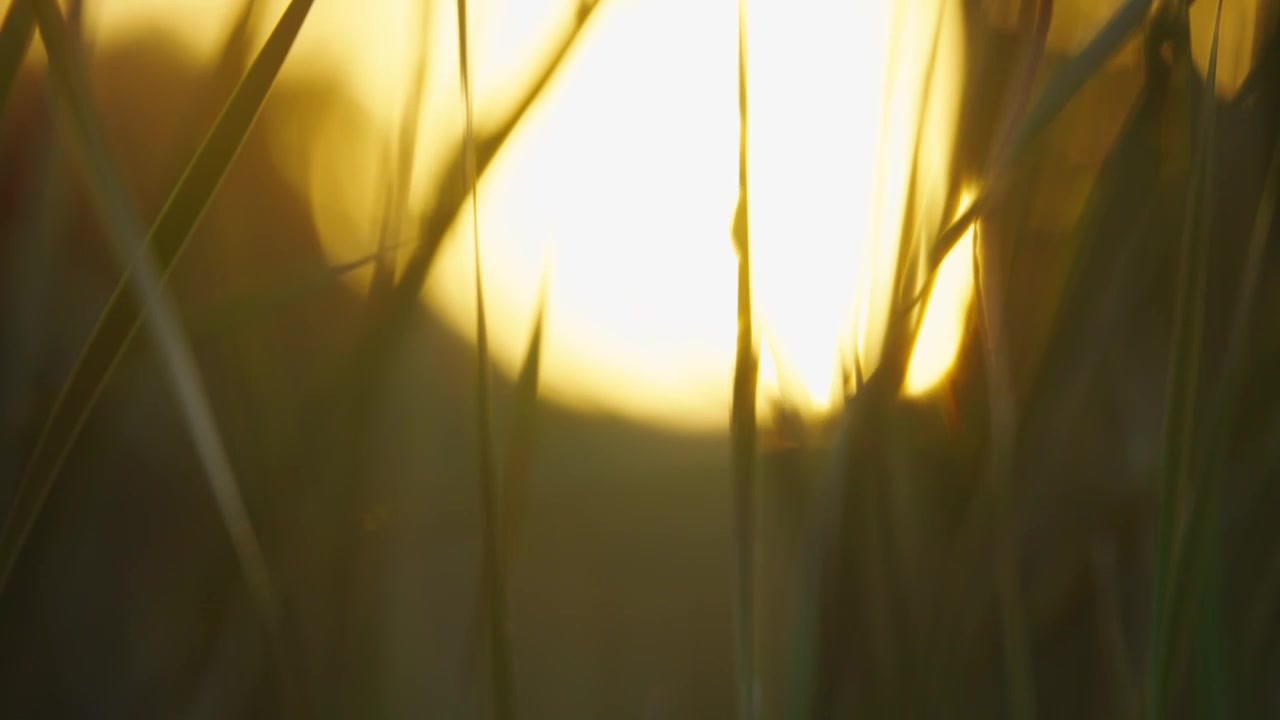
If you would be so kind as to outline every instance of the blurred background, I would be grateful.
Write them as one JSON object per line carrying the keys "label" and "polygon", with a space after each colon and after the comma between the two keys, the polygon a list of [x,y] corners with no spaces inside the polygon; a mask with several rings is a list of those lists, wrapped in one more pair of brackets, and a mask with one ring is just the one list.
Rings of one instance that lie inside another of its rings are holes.
{"label": "blurred background", "polygon": [[[1280,717],[1280,496],[1276,204],[1280,157],[1280,7],[1270,0],[865,0],[474,0],[0,0],[0,424],[0,716],[746,717]],[[111,212],[124,207],[145,231],[178,322],[175,334],[137,333]],[[752,452],[735,456],[732,428],[743,237],[750,244],[750,345],[759,356]],[[245,575],[245,546],[202,448],[212,435],[224,451],[272,589]],[[190,433],[191,403],[171,390],[164,337],[188,346],[214,418],[213,434]],[[735,532],[736,488],[745,466],[755,504],[748,544]],[[483,279],[485,343],[477,343],[477,278]],[[735,584],[745,557],[755,572],[749,592]]]}

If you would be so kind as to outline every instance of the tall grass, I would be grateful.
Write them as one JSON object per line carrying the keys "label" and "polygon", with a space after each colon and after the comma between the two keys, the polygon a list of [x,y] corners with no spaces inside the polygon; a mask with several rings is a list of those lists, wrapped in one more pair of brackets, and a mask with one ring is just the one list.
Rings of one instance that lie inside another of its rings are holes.
{"label": "tall grass", "polygon": [[[1018,482],[1064,453],[1064,425],[1072,421],[1077,392],[1100,372],[1098,361],[1083,355],[1117,344],[1121,319],[1154,284],[1141,271],[1161,254],[1153,226],[1161,186],[1185,186],[1186,200],[1177,247],[1176,297],[1164,419],[1149,636],[1139,640],[1146,673],[1140,680],[1130,667],[1134,649],[1116,547],[1092,538],[1084,554],[1107,705],[1117,717],[1170,717],[1181,698],[1194,697],[1197,717],[1238,716],[1237,695],[1249,674],[1233,664],[1264,650],[1233,653],[1227,642],[1222,481],[1246,382],[1248,339],[1254,331],[1280,183],[1280,143],[1274,150],[1247,244],[1224,348],[1207,346],[1218,163],[1216,77],[1222,1],[1218,0],[1207,78],[1199,86],[1190,57],[1187,3],[1125,0],[1091,40],[1042,80],[1052,0],[1028,1],[1021,30],[1028,33],[977,178],[978,195],[954,219],[932,229],[906,218],[882,360],[868,378],[854,357],[855,394],[846,399],[826,459],[800,569],[799,612],[782,685],[786,717],[826,716],[857,709],[879,716],[948,714],[979,696],[1000,714],[1023,719],[1054,711],[1042,701],[1043,655],[1025,573],[1027,488]],[[0,110],[37,28],[87,186],[124,272],[43,428],[0,540],[0,588],[2,592],[54,482],[98,396],[137,331],[144,326],[156,348],[287,685],[291,680],[279,600],[181,323],[163,286],[249,133],[311,9],[311,0],[290,2],[146,233],[109,150],[66,19],[52,0],[18,0],[0,25]],[[478,205],[479,180],[563,61],[598,3],[585,3],[557,49],[506,115],[485,129],[476,124],[467,0],[457,0],[458,66],[466,131],[450,152],[420,226],[403,242],[428,56],[421,48],[397,136],[389,145],[387,200],[376,252],[271,290],[283,301],[360,266],[375,265],[369,298],[370,318],[349,369],[356,381],[338,391],[371,392],[394,342],[403,335],[448,227],[469,212],[474,254],[476,464],[482,523],[481,585],[466,651],[482,632],[486,636],[494,715],[505,720],[519,711],[511,627],[510,569],[532,476],[543,347],[546,283],[514,391],[514,410],[504,448],[496,437]],[[1065,285],[1048,320],[1048,340],[1024,392],[1016,384],[1011,258],[1017,236],[986,233],[984,224],[1015,192],[1046,131],[1124,45],[1145,31],[1148,63],[1141,93],[1100,168],[1068,237],[1073,246]],[[761,717],[764,674],[758,547],[761,514],[757,404],[759,352],[752,302],[746,0],[738,0],[738,198],[732,233],[737,256],[737,335],[730,424],[734,702],[740,718]],[[898,396],[923,311],[942,260],[970,230],[974,232],[976,399],[962,415],[977,439],[921,440],[920,410]],[[945,470],[970,472],[974,480],[947,509],[920,507],[939,495],[937,470],[916,458],[940,447]],[[1195,117],[1184,169],[1157,140],[1180,112]],[[1246,628],[1264,628],[1280,591],[1280,572],[1265,580]],[[252,6],[247,4],[217,73],[239,73],[230,56],[244,44]],[[991,698],[968,686],[989,653],[1000,673]],[[353,421],[360,433],[376,409],[370,400]],[[1242,93],[1259,93],[1260,81],[1246,81]],[[410,255],[396,277],[398,251]],[[920,113],[930,111],[928,80]]]}

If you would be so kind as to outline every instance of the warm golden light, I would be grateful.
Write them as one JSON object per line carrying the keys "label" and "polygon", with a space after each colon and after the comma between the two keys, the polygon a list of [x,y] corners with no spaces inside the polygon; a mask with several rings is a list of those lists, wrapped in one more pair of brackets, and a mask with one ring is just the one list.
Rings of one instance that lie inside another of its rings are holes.
{"label": "warm golden light", "polygon": [[[962,340],[974,291],[973,260],[975,233],[975,226],[969,228],[941,262],[934,287],[926,300],[925,311],[912,353],[903,389],[907,395],[920,395],[932,389],[944,378],[956,359]],[[967,195],[962,202],[962,208],[973,200]]]}
{"label": "warm golden light", "polygon": [[[601,0],[599,7],[562,69],[479,182],[479,218],[492,349],[498,367],[512,373],[521,361],[543,275],[547,275],[543,389],[561,402],[693,429],[727,426],[735,342],[736,262],[730,238],[737,188],[737,0]],[[756,320],[771,369],[761,376],[761,393],[777,396],[785,385],[789,401],[813,412],[829,407],[856,346],[866,369],[875,367],[905,210],[917,212],[911,227],[936,230],[946,205],[956,109],[963,70],[959,4],[945,0],[750,0],[751,216]],[[323,124],[318,147],[297,147],[287,127],[278,127],[280,163],[310,199],[327,252],[338,262],[373,250],[391,170],[389,163],[424,27],[429,58],[412,192],[417,213],[428,205],[439,173],[463,134],[453,0],[367,0],[357,3],[316,2],[284,79],[325,78],[335,93],[350,93],[356,109],[297,121]],[[541,66],[579,9],[579,0],[471,0],[477,126],[492,122]],[[104,0],[93,16],[99,43],[120,42],[139,27],[162,28],[206,57],[215,52],[240,3]],[[426,299],[463,335],[474,333],[470,216],[460,215],[427,282]],[[954,356],[965,299],[942,277],[929,313],[956,323],[930,343],[929,358]],[[259,43],[285,3],[261,2],[255,19]],[[914,170],[916,198],[906,198]]]}

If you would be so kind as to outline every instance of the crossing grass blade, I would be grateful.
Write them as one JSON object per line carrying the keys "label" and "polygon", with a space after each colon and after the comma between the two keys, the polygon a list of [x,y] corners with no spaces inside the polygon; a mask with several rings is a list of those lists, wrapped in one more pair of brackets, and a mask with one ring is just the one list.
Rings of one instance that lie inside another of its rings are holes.
{"label": "crossing grass blade", "polygon": [[[996,565],[996,593],[1001,621],[1002,650],[1008,682],[1008,703],[1015,717],[1026,719],[1035,716],[1035,688],[1030,636],[1019,568],[1017,521],[1014,515],[1013,485],[1018,419],[1005,317],[1008,298],[1005,257],[1009,254],[992,235],[980,232],[974,225],[974,277],[989,394],[990,440],[987,463],[988,483],[998,499],[1001,534]],[[989,168],[1004,162],[1004,154],[1014,151],[1013,129],[1024,116],[1047,46],[1048,32],[1053,12],[1053,0],[1038,0],[1032,12],[1027,4],[1024,21],[1031,31],[1018,73],[1014,77],[1008,104],[988,162]]]}
{"label": "crossing grass blade", "polygon": [[1116,553],[1113,545],[1099,541],[1094,541],[1090,562],[1091,582],[1094,592],[1094,613],[1103,673],[1107,679],[1107,691],[1110,698],[1109,705],[1112,716],[1124,720],[1138,720],[1137,694],[1128,664],[1129,653],[1126,645],[1116,573]]}
{"label": "crossing grass blade", "polygon": [[[146,308],[147,329],[160,354],[165,375],[192,440],[241,567],[275,651],[280,652],[277,606],[267,567],[242,500],[216,422],[193,357],[170,299],[163,293],[161,273],[143,243],[142,224],[126,192],[122,178],[107,149],[102,128],[93,107],[87,77],[63,15],[54,0],[30,0],[49,59],[50,74],[69,121],[69,137],[79,158],[89,192],[122,266],[133,266],[129,288],[136,296],[135,302]],[[8,578],[40,506],[19,499],[0,539],[0,589]]]}
{"label": "crossing grass blade", "polygon": [[402,112],[398,138],[390,142],[394,150],[390,171],[390,183],[382,228],[379,239],[379,249],[370,286],[370,298],[375,301],[381,301],[390,296],[394,288],[397,254],[395,250],[401,239],[404,220],[408,211],[409,190],[412,180],[426,82],[429,53],[429,28],[430,4],[422,3],[420,10],[422,17],[421,30],[418,36],[418,51],[415,64],[415,71],[411,77]]}
{"label": "crossing grass blade", "polygon": [[[73,370],[57,398],[31,456],[4,537],[13,534],[12,557],[0,551],[0,567],[11,566],[79,432],[110,375],[143,321],[143,306],[129,290],[140,257],[156,268],[156,281],[162,284],[212,199],[252,125],[311,7],[312,0],[292,1],[168,199],[147,236],[146,247],[150,252],[126,259],[126,271],[97,322]],[[76,109],[80,123],[93,117],[87,105]],[[113,186],[112,193],[122,192]]]}
{"label": "crossing grass blade", "polygon": [[732,452],[731,462],[735,549],[737,558],[735,593],[738,717],[753,720],[759,716],[758,706],[760,689],[757,664],[755,621],[755,502],[756,422],[756,394],[758,374],[758,360],[752,323],[749,209],[747,54],[747,0],[739,0],[738,9],[739,189],[738,203],[733,225],[734,241],[738,255],[737,340],[730,427]]}
{"label": "crossing grass blade", "polygon": [[940,263],[981,213],[992,192],[997,192],[1006,178],[1007,169],[1015,166],[1030,150],[1033,143],[1080,90],[1141,27],[1151,8],[1152,0],[1127,0],[1081,50],[1065,62],[1048,80],[1044,89],[1019,123],[1003,159],[989,170],[977,196],[967,208],[940,233],[932,245],[928,257],[928,277],[922,289],[900,311],[904,316],[928,294]]}
{"label": "crossing grass blade", "polygon": [[[1171,689],[1175,686],[1190,624],[1201,595],[1203,576],[1212,572],[1212,516],[1215,504],[1209,496],[1207,472],[1200,472],[1208,449],[1203,442],[1206,428],[1200,408],[1207,263],[1208,259],[1210,204],[1215,159],[1216,67],[1222,2],[1218,2],[1206,80],[1202,93],[1186,215],[1180,251],[1174,331],[1165,422],[1164,474],[1160,497],[1153,621],[1148,688],[1148,708],[1153,718],[1164,717]],[[1180,63],[1188,75],[1195,72],[1185,54]],[[1214,657],[1206,665],[1220,667],[1222,657]],[[1181,9],[1180,20],[1186,23],[1186,8]]]}
{"label": "crossing grass blade", "polygon": [[[407,243],[412,249],[394,288],[370,307],[370,318],[334,385],[344,394],[353,388],[359,390],[368,378],[375,376],[409,321],[447,231],[471,196],[470,185],[456,179],[465,178],[473,149],[475,176],[482,177],[505,142],[563,64],[584,28],[605,0],[594,0],[581,3],[576,20],[556,45],[556,49],[533,81],[488,129],[472,128],[471,140],[465,138],[451,149],[435,184],[432,204],[425,212],[411,241]],[[351,398],[339,401],[345,405]]]}

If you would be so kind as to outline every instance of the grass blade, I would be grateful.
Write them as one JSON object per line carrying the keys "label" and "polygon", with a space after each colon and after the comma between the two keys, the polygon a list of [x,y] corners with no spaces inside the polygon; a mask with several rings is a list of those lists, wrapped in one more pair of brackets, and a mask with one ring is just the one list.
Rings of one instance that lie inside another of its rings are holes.
{"label": "grass blade", "polygon": [[35,25],[29,4],[24,0],[19,0],[11,4],[0,29],[0,114],[4,109],[10,92],[15,82],[25,55],[32,39]]}
{"label": "grass blade", "polygon": [[17,3],[17,7],[31,5],[36,12],[54,76],[69,107],[72,129],[90,177],[94,198],[126,270],[53,407],[30,460],[10,515],[0,533],[0,590],[7,579],[38,516],[54,480],[104,384],[144,319],[143,308],[147,308],[148,327],[163,357],[178,396],[247,581],[271,636],[273,651],[281,655],[276,604],[266,568],[242,502],[194,364],[173,311],[161,288],[166,276],[217,189],[254,120],[311,6],[311,0],[293,0],[192,162],[174,190],[143,245],[140,221],[109,158],[91,106],[87,82],[82,68],[73,57],[65,22],[55,4],[47,0]]}
{"label": "grass blade", "polygon": [[[334,384],[342,395],[350,388],[359,389],[368,377],[377,377],[376,368],[386,360],[386,356],[410,319],[446,232],[471,195],[470,185],[455,180],[466,176],[471,157],[477,179],[483,175],[502,146],[561,66],[586,24],[603,1],[597,1],[581,3],[576,21],[564,36],[534,82],[524,90],[493,127],[477,136],[477,128],[472,128],[472,142],[465,139],[456,145],[434,187],[433,204],[423,216],[413,240],[408,243],[413,249],[393,290],[372,306],[366,328],[340,373],[341,379]],[[345,405],[354,399],[347,397],[335,401]]]}
{"label": "grass blade", "polygon": [[[465,143],[456,150],[440,177],[451,178],[465,176],[468,163],[473,163],[477,177],[483,176],[500,149],[562,65],[586,25],[606,0],[582,2],[576,22],[557,45],[557,49],[535,80],[492,128],[478,135],[473,135],[473,160],[468,160],[470,154]],[[423,218],[419,231],[419,240],[396,288],[397,306],[406,306],[421,293],[427,275],[446,231],[463,207],[471,192],[469,185],[440,181],[433,207]]]}
{"label": "grass blade", "polygon": [[[1217,7],[1207,76],[1201,100],[1199,124],[1179,261],[1178,291],[1166,413],[1164,475],[1159,514],[1154,619],[1147,704],[1153,718],[1163,718],[1168,692],[1175,680],[1182,651],[1183,634],[1187,617],[1202,588],[1187,581],[1190,575],[1199,575],[1208,558],[1209,540],[1199,528],[1210,519],[1201,487],[1200,461],[1207,449],[1199,442],[1204,422],[1197,423],[1197,401],[1201,393],[1201,360],[1204,326],[1209,205],[1214,160],[1215,82],[1221,3]],[[1194,73],[1189,56],[1182,59],[1187,74]],[[1180,20],[1186,23],[1186,8],[1181,9]],[[1208,664],[1219,665],[1220,657]],[[1195,556],[1194,567],[1187,567]]]}
{"label": "grass blade", "polygon": [[394,159],[386,212],[379,240],[379,249],[370,286],[370,297],[376,301],[389,297],[394,287],[397,254],[394,250],[402,238],[403,222],[406,215],[415,159],[417,152],[417,142],[427,75],[430,4],[421,4],[422,25],[418,41],[418,54],[402,112],[398,138],[392,141]]}
{"label": "grass blade", "polygon": [[[989,396],[990,432],[986,484],[994,492],[1001,540],[998,544],[995,577],[1008,700],[1013,716],[1027,720],[1035,715],[1035,686],[1026,613],[1021,588],[1018,555],[1019,545],[1012,484],[1018,421],[1005,321],[1007,270],[1005,259],[1011,249],[1003,247],[995,235],[980,232],[974,224],[974,277]],[[1014,76],[1003,119],[997,131],[988,167],[1000,167],[1014,150],[1013,134],[1017,121],[1029,119],[1024,115],[1044,56],[1053,9],[1053,0],[1038,0],[1033,11],[1024,4],[1024,23],[1030,31],[1018,72]]]}
{"label": "grass blade", "polygon": [[997,543],[995,562],[996,594],[1001,623],[1001,635],[1009,705],[1013,717],[1028,720],[1035,715],[1034,684],[1018,560],[1019,547],[1012,478],[1017,421],[1004,319],[1005,296],[1004,271],[1000,259],[1003,254],[989,235],[974,227],[973,270],[989,396],[990,432],[985,485],[991,489],[1001,541]]}
{"label": "grass blade", "polygon": [[178,150],[170,160],[173,174],[180,176],[189,163],[191,152],[202,139],[198,133],[205,131],[211,117],[216,117],[233,94],[253,56],[250,41],[262,11],[262,5],[254,0],[244,0],[239,13],[217,54],[218,60],[209,76],[209,87],[187,112],[187,118],[179,127],[186,129],[176,146]]}
{"label": "grass blade", "polygon": [[479,452],[479,475],[483,521],[483,575],[486,579],[489,617],[490,658],[494,698],[494,714],[500,720],[508,720],[515,715],[510,658],[510,642],[507,620],[506,574],[499,546],[498,481],[494,453],[490,412],[490,366],[483,286],[478,208],[476,155],[471,78],[469,63],[467,9],[466,0],[457,0],[457,16],[460,78],[465,115],[465,178],[473,224],[473,244],[475,255],[477,382],[476,388]]}
{"label": "grass blade", "polygon": [[504,557],[508,563],[514,551],[519,522],[530,491],[529,477],[536,432],[537,406],[544,326],[546,284],[545,279],[536,312],[534,329],[519,373],[516,379],[512,427],[506,459],[502,503]]}
{"label": "grass blade", "polygon": [[758,360],[752,323],[748,178],[748,116],[746,33],[746,0],[738,0],[738,88],[740,135],[739,150],[739,196],[733,227],[734,241],[738,256],[737,345],[731,414],[732,471],[735,538],[737,561],[735,602],[736,624],[738,704],[739,717],[753,720],[759,716],[759,680],[757,675],[754,596],[755,582],[754,542],[755,532],[756,389],[758,376]]}
{"label": "grass blade", "polygon": [[[98,119],[92,107],[87,77],[70,37],[66,21],[54,0],[30,0],[49,59],[50,72],[70,119],[70,134],[82,163],[88,188],[122,266],[134,266],[130,288],[137,296],[137,302],[146,308],[147,329],[161,356],[168,380],[199,457],[246,580],[272,641],[278,643],[276,603],[267,568],[242,500],[195,362],[169,298],[163,293],[161,273],[144,247],[141,223],[125,191],[123,181],[108,152]],[[37,506],[26,516],[11,517],[0,542],[0,588],[8,577],[36,515]],[[26,506],[15,504],[15,512]]]}
{"label": "grass blade", "polygon": [[[512,429],[508,445],[499,505],[500,559],[504,564],[500,571],[509,573],[520,525],[530,489],[529,472],[535,439],[537,402],[542,350],[546,285],[545,280],[535,316],[535,324],[515,386]],[[455,686],[469,689],[472,685],[477,643],[482,631],[481,620],[486,614],[486,603],[491,591],[486,578],[482,578],[482,583],[470,621],[463,647],[465,654],[462,665],[462,680]]]}
{"label": "grass blade", "polygon": [[[918,240],[922,234],[917,210],[920,176],[924,169],[921,162],[921,143],[917,142],[910,161],[906,193],[906,199],[890,298],[894,308],[900,303],[906,288],[913,286],[918,280],[915,275],[918,263],[910,261],[922,256]],[[938,14],[932,33],[929,56],[925,66],[925,73],[921,86],[915,122],[916,129],[925,129],[930,108],[941,36],[947,10],[945,5]],[[881,124],[883,134],[891,124],[888,117],[889,102],[886,102]],[[894,38],[902,37],[906,33],[894,32]],[[882,168],[877,175],[882,177],[886,174]]]}
{"label": "grass blade", "polygon": [[1046,87],[1023,119],[1011,143],[1011,155],[1018,156],[1025,152],[1029,144],[1053,121],[1066,105],[1124,44],[1142,24],[1150,10],[1153,0],[1127,0],[1111,17],[1085,47],[1062,66],[1048,81]]}
{"label": "grass blade", "polygon": [[[1204,428],[1204,449],[1193,471],[1193,513],[1189,526],[1186,552],[1196,552],[1197,558],[1182,561],[1191,566],[1191,571],[1208,575],[1207,583],[1187,582],[1192,588],[1206,587],[1208,595],[1200,620],[1200,641],[1209,651],[1199,653],[1202,682],[1210,703],[1207,713],[1220,717],[1229,716],[1227,682],[1232,675],[1224,671],[1225,652],[1221,645],[1221,564],[1216,562],[1221,542],[1215,510],[1216,495],[1210,483],[1222,467],[1222,462],[1230,451],[1229,444],[1243,381],[1247,341],[1270,233],[1276,212],[1277,196],[1280,192],[1280,143],[1273,142],[1272,152],[1248,244],[1235,304],[1235,312],[1223,357],[1223,366]],[[1270,603],[1274,596],[1263,582],[1258,603]],[[1246,638],[1259,637],[1264,631],[1259,625],[1247,625]],[[1216,57],[1216,33],[1210,57],[1210,88]],[[1259,605],[1247,617],[1256,618]],[[1208,567],[1198,567],[1207,561]]]}
{"label": "grass blade", "polygon": [[[163,283],[213,196],[249,130],[312,4],[312,0],[293,0],[166,203],[146,239],[150,252],[142,257],[156,268],[158,282]],[[128,258],[126,273],[116,288],[51,411],[27,467],[15,509],[19,513],[9,520],[19,527],[31,527],[58,472],[105,383],[142,323],[142,305],[129,291],[130,278],[138,266],[136,258]]]}

